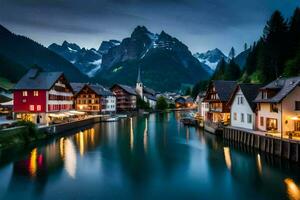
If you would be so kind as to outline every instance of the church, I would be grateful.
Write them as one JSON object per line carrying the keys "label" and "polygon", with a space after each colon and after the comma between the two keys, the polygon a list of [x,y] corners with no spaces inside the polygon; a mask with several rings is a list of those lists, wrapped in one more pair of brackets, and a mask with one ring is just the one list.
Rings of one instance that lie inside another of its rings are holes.
{"label": "church", "polygon": [[141,78],[140,67],[138,70],[138,74],[136,86],[136,92],[139,96],[142,99],[149,104],[151,108],[155,108],[157,99],[156,98],[156,93],[153,89],[147,88],[149,87],[144,86],[141,80]]}

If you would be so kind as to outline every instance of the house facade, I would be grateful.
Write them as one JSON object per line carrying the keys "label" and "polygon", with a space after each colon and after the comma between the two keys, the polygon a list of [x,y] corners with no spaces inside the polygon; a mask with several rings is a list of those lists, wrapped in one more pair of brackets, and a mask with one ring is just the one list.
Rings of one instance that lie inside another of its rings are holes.
{"label": "house facade", "polygon": [[130,87],[130,86],[119,84],[114,84],[110,89],[116,97],[116,110],[119,111],[132,111],[136,110],[137,93],[136,92],[135,88]]}
{"label": "house facade", "polygon": [[214,80],[216,81],[211,81],[206,92],[206,95],[204,99],[204,102],[208,103],[209,108],[208,109],[206,113],[206,121],[212,122],[215,123],[226,123],[226,124],[230,122],[230,109],[228,103],[229,100],[232,94],[236,87],[237,83],[236,81],[232,81]]}
{"label": "house facade", "polygon": [[278,79],[261,88],[260,91],[255,100],[257,104],[257,129],[259,130],[268,132],[279,136],[279,135],[284,137],[289,135],[294,136],[299,136],[300,130],[300,77],[294,77],[290,78],[286,78]]}
{"label": "house facade", "polygon": [[81,111],[89,112],[94,113],[98,113],[115,112],[116,110],[116,98],[114,94],[107,89],[100,85],[96,84],[73,83],[72,83],[71,84],[71,85],[74,91],[76,91],[75,96],[74,94],[75,109]]}
{"label": "house facade", "polygon": [[206,120],[206,114],[209,110],[209,105],[208,103],[204,101],[205,95],[206,93],[204,92],[202,92],[198,94],[196,99],[197,107],[197,111],[200,116],[203,120]]}
{"label": "house facade", "polygon": [[20,119],[24,120],[31,121],[38,124],[48,124],[51,120],[50,113],[57,113],[73,109],[73,91],[69,83],[65,77],[62,72],[42,72],[37,69],[31,69],[22,77],[13,90],[13,103],[14,105],[13,110],[15,119]]}
{"label": "house facade", "polygon": [[230,122],[231,126],[236,127],[250,129],[254,130],[256,126],[256,103],[253,102],[255,99],[262,85],[258,84],[239,84],[236,88],[231,97],[229,101],[230,111]]}

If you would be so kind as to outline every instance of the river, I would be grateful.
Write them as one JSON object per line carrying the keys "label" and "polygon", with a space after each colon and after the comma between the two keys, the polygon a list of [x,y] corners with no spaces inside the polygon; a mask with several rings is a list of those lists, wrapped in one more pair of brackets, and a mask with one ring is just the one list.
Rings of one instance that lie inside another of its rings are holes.
{"label": "river", "polygon": [[226,142],[215,136],[198,129],[186,127],[179,123],[180,112],[173,112],[162,114],[152,114],[147,117],[135,117],[117,122],[96,124],[63,135],[57,138],[42,143],[36,146],[14,148],[0,152],[0,199],[47,199],[51,200],[66,199],[232,199],[300,199],[300,168],[298,164],[270,156],[236,144]]}

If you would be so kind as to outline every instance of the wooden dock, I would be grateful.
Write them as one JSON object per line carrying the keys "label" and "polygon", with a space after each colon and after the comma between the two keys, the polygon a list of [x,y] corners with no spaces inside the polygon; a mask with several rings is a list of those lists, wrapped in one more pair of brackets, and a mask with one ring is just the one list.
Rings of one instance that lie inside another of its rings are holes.
{"label": "wooden dock", "polygon": [[299,151],[300,145],[300,141],[290,139],[286,138],[275,137],[273,136],[267,135],[263,132],[250,130],[239,128],[229,126],[224,128],[223,135],[223,139],[246,145],[250,147],[254,148],[260,151],[287,159],[294,161],[299,162],[300,158]]}

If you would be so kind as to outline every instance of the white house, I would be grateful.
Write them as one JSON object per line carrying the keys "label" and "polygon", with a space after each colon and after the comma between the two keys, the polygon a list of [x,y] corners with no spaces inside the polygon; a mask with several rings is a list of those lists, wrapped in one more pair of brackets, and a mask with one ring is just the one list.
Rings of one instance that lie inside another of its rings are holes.
{"label": "white house", "polygon": [[198,94],[196,99],[197,107],[197,112],[199,113],[200,117],[204,118],[202,119],[205,120],[206,120],[206,114],[209,110],[209,103],[204,101],[204,100],[206,93],[204,92],[202,92]]}
{"label": "white house", "polygon": [[263,86],[259,84],[239,84],[236,88],[231,97],[229,102],[230,110],[230,122],[231,126],[236,127],[250,129],[255,129],[256,123],[256,103],[253,102],[255,99],[259,91],[259,88]]}
{"label": "white house", "polygon": [[289,136],[291,137],[296,136],[300,137],[300,77],[294,77],[290,78],[284,78],[278,79],[261,88],[260,91],[255,100],[258,108],[257,113],[258,122],[257,124],[257,128],[262,131],[265,131],[274,135],[283,136]]}

